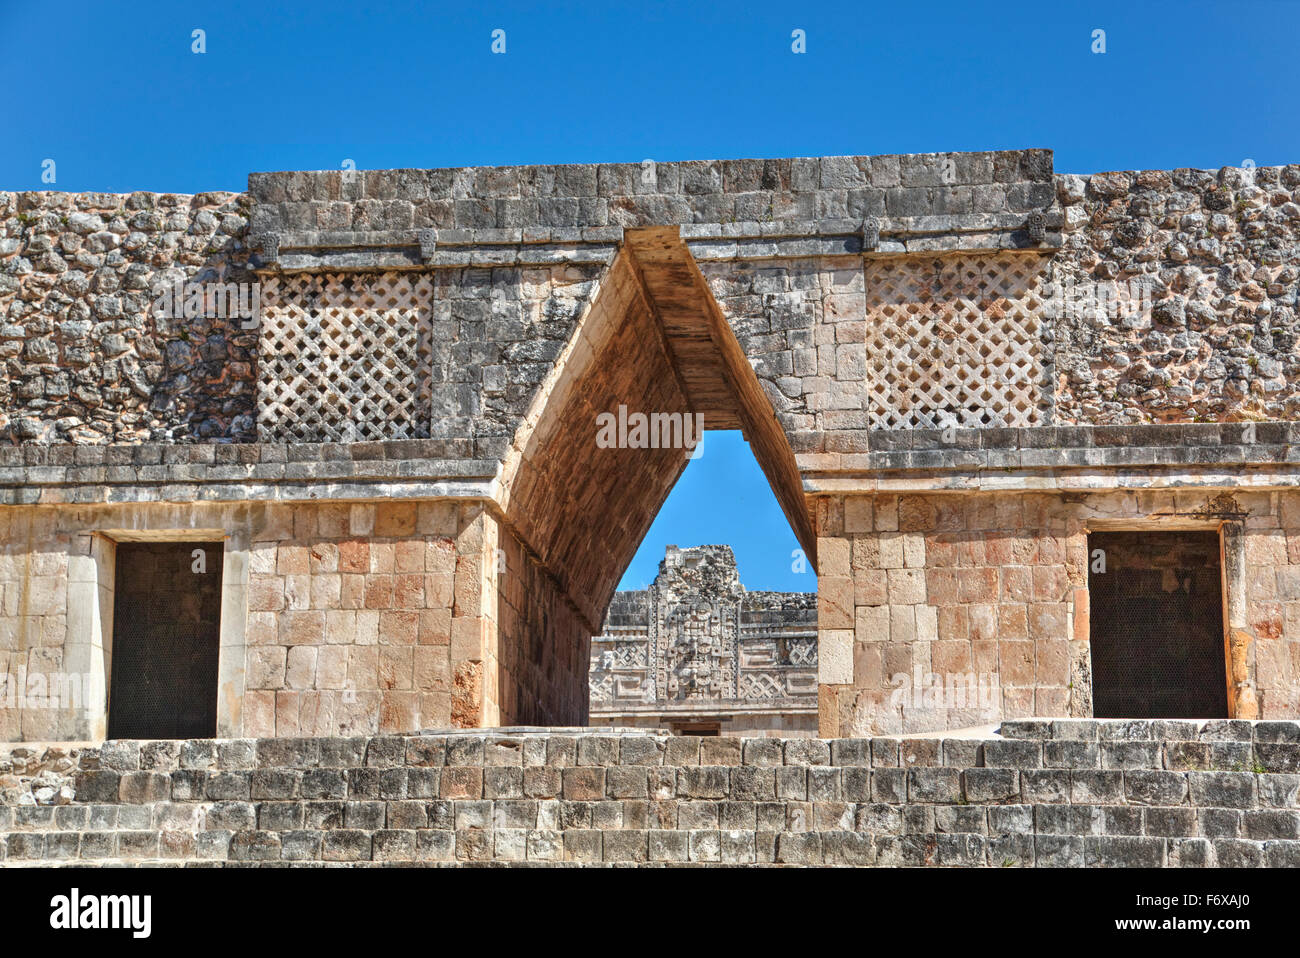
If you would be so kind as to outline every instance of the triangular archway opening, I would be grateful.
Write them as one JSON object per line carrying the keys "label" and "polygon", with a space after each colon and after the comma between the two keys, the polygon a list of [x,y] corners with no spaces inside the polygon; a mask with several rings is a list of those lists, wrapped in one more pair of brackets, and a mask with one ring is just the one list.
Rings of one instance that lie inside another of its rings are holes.
{"label": "triangular archway opening", "polygon": [[600,632],[592,638],[588,721],[591,726],[666,730],[683,735],[740,737],[813,735],[818,729],[818,646],[816,578],[742,432],[709,431],[652,524],[610,604]]}
{"label": "triangular archway opening", "polygon": [[686,466],[688,451],[677,445],[642,448],[628,444],[598,445],[602,417],[634,414],[699,417],[705,429],[741,429],[807,557],[816,566],[816,537],[793,452],[755,373],[675,227],[632,229],[551,377],[545,382],[507,459],[498,499],[511,526],[554,576],[590,627],[598,627],[618,582],[667,495]]}
{"label": "triangular archway opening", "polygon": [[[499,646],[516,649],[514,668],[533,671],[516,707],[501,708],[500,721],[553,723],[545,692],[532,691],[569,678],[552,676],[548,661],[562,651],[567,673],[571,645],[585,655],[591,635],[598,632],[622,576],[663,503],[688,463],[689,450],[671,438],[692,435],[691,425],[742,431],[810,565],[816,567],[816,535],[791,446],[754,370],[675,226],[627,230],[625,241],[551,373],[539,391],[506,459],[496,496],[504,526],[553,585],[557,599],[571,607],[573,621],[557,630],[558,606],[552,601],[551,612],[504,609],[498,613]],[[632,431],[619,428],[615,444],[597,441],[603,423],[636,413],[661,417],[652,434],[666,441],[638,444]],[[510,604],[509,588],[501,588],[504,603]]]}

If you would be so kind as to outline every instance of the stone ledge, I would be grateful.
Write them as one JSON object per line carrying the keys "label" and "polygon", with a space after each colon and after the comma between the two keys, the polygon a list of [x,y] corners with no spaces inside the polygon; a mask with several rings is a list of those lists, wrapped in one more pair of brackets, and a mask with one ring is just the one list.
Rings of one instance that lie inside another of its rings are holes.
{"label": "stone ledge", "polygon": [[[271,230],[258,238],[269,252],[259,258],[259,271],[386,270],[523,265],[608,264],[623,238],[624,227],[529,227],[513,228],[478,228],[336,231]],[[1061,215],[1052,210],[1045,218],[1048,231],[1040,243],[1028,238],[1024,213],[977,213],[877,218],[880,239],[874,248],[863,248],[863,219],[827,218],[812,220],[749,221],[681,224],[681,233],[696,260],[711,260],[894,255],[948,251],[1055,250],[1062,246]]]}
{"label": "stone ledge", "polygon": [[[1019,482],[1040,473],[1075,471],[1095,475],[1097,470],[1147,469],[1142,482],[1159,481],[1160,473],[1184,469],[1190,472],[1211,469],[1269,468],[1289,475],[1300,462],[1300,422],[1262,422],[1258,423],[1202,423],[1119,426],[1056,426],[1024,428],[880,430],[837,430],[841,448],[861,448],[855,452],[804,452],[795,454],[801,469],[822,478],[845,473],[876,476],[879,481],[922,481],[952,481],[964,484]],[[814,478],[818,491],[831,488]]]}
{"label": "stone ledge", "polygon": [[205,443],[162,443],[87,445],[65,444],[0,445],[0,466],[134,466],[182,464],[226,464],[398,461],[472,458],[473,445],[470,439],[414,439],[340,443]]}
{"label": "stone ledge", "polygon": [[320,247],[283,242],[273,260],[259,259],[258,273],[279,272],[289,274],[298,272],[397,271],[405,270],[575,265],[609,265],[613,260],[618,248],[609,242],[541,243],[526,244],[516,240],[509,245],[492,242],[458,244],[449,248],[440,245],[425,252],[418,243],[396,242],[390,246],[375,246],[359,240],[355,245]]}
{"label": "stone ledge", "polygon": [[489,497],[499,461],[455,455],[473,450],[470,440],[404,440],[345,444],[297,444],[82,446],[0,446],[0,505],[76,503],[299,500],[471,497]]}
{"label": "stone ledge", "polygon": [[1111,742],[1134,741],[1166,741],[1233,742],[1300,745],[1300,720],[1248,720],[1234,719],[1172,720],[1130,719],[1026,719],[1002,721],[999,732],[1004,738],[1020,740]]}
{"label": "stone ledge", "polygon": [[871,451],[923,450],[927,451],[1033,449],[1096,448],[1242,445],[1249,446],[1268,446],[1300,444],[1300,422],[1270,421],[1256,422],[1139,424],[1120,426],[1068,425],[1012,428],[996,427],[983,428],[868,430]]}
{"label": "stone ledge", "polygon": [[[1285,464],[1274,469],[1262,465],[1206,467],[1066,468],[1038,469],[956,469],[940,472],[868,474],[864,465],[855,473],[851,462],[848,469],[829,471],[803,479],[804,492],[811,496],[830,495],[1031,492],[1084,494],[1119,490],[1176,492],[1181,491],[1224,491],[1231,495],[1300,488],[1300,469]],[[1206,518],[1223,517],[1220,513],[1211,513]]]}
{"label": "stone ledge", "polygon": [[[468,729],[434,729],[418,733],[338,737],[159,740],[111,740],[98,744],[0,743],[0,772],[23,777],[54,769],[67,774],[77,771],[252,770],[262,768],[405,767],[476,766],[573,767],[614,765],[690,767],[731,767],[758,766],[915,768],[963,765],[981,768],[1038,768],[1043,743],[1068,742],[1111,744],[1146,743],[1161,749],[1196,743],[1290,746],[1300,752],[1300,720],[1197,720],[1028,718],[1002,721],[995,736],[980,739],[936,734],[834,739],[806,738],[713,738],[671,735],[662,730],[609,727],[519,727]],[[1095,759],[1085,759],[1062,767],[1096,768]],[[1164,768],[1157,760],[1143,767]]]}
{"label": "stone ledge", "polygon": [[1025,149],[1021,150],[754,159],[650,161],[654,182],[649,183],[645,163],[573,164],[354,171],[287,171],[250,173],[247,190],[258,203],[384,200],[402,196],[442,199],[568,198],[762,192],[784,186],[796,191],[861,188],[921,188],[1053,183],[1052,150]]}

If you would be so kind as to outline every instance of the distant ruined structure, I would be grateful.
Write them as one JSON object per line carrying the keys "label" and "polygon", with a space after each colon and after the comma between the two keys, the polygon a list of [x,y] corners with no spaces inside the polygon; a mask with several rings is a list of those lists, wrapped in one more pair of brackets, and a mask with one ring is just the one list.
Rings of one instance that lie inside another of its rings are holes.
{"label": "distant ruined structure", "polygon": [[601,633],[592,640],[590,724],[601,726],[664,728],[686,734],[793,737],[817,734],[817,637],[815,593],[748,592],[740,582],[732,549],[722,544],[682,549],[669,545],[653,584],[646,590],[616,592]]}

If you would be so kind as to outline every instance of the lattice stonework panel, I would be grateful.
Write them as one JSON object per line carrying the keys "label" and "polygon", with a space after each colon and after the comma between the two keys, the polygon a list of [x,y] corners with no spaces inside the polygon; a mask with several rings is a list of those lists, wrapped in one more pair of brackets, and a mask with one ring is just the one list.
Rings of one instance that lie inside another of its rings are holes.
{"label": "lattice stonework panel", "polygon": [[870,426],[882,429],[1008,426],[1031,426],[1044,423],[1048,397],[1041,332],[1047,259],[1036,255],[994,254],[938,258],[903,258],[872,260],[867,263],[867,398]]}
{"label": "lattice stonework panel", "polygon": [[434,286],[427,273],[391,272],[373,274],[302,274],[272,277],[263,285],[258,396],[258,429],[262,441],[348,442],[428,437],[431,405],[431,330]]}

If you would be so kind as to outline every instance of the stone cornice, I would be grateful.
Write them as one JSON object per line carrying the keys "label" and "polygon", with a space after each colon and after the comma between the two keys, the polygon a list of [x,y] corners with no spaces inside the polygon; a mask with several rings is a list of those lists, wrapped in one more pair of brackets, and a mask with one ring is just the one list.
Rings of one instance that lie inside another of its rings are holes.
{"label": "stone cornice", "polygon": [[[259,234],[253,245],[260,250],[254,269],[259,272],[345,271],[582,264],[609,264],[623,238],[624,228],[616,227],[548,227],[353,231],[275,231]],[[1021,250],[1049,252],[1061,248],[1061,212],[1051,210],[1043,217],[1048,230],[1040,242],[1030,238],[1025,213],[979,213],[906,217],[872,217],[870,222],[846,218],[682,224],[679,232],[697,261],[837,256],[881,256],[939,252]]]}
{"label": "stone cornice", "polygon": [[807,494],[870,490],[988,491],[993,490],[1091,490],[1188,486],[1278,488],[1300,487],[1300,423],[1278,422],[1163,424],[976,429],[870,431],[867,453],[805,453],[797,456]]}
{"label": "stone cornice", "polygon": [[315,501],[461,497],[492,498],[498,465],[495,459],[454,458],[439,440],[413,440],[382,443],[326,444],[165,445],[111,446],[12,446],[0,448],[0,504],[16,505],[145,502]]}
{"label": "stone cornice", "polygon": [[[1150,425],[871,431],[868,453],[804,453],[797,456],[806,495],[869,491],[1098,491],[1121,488],[1300,488],[1300,421]],[[469,440],[405,440],[388,442],[273,444],[28,445],[0,447],[0,504],[297,500],[356,500],[386,498],[494,497],[498,461],[486,447],[478,456]]]}

